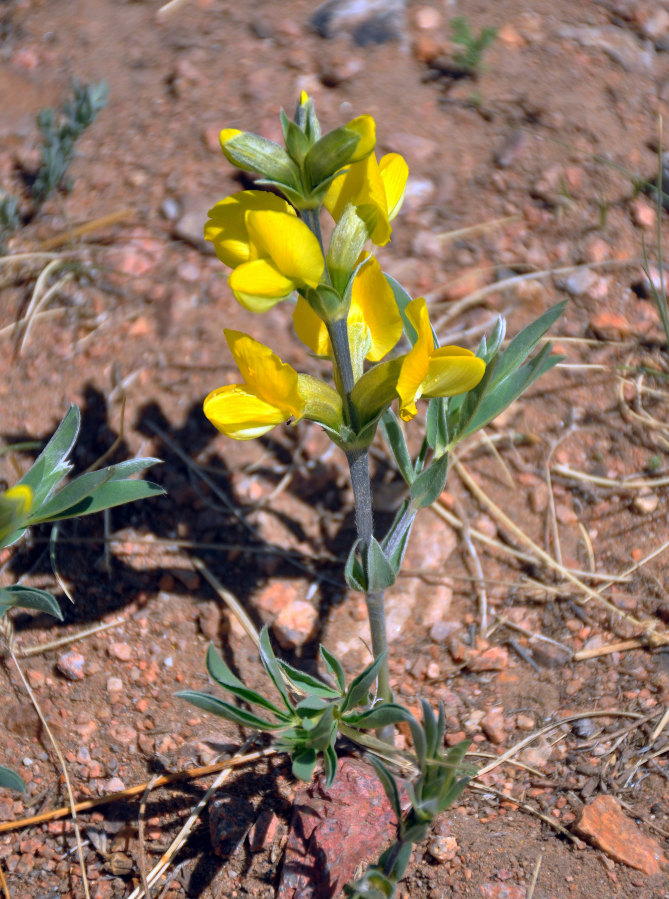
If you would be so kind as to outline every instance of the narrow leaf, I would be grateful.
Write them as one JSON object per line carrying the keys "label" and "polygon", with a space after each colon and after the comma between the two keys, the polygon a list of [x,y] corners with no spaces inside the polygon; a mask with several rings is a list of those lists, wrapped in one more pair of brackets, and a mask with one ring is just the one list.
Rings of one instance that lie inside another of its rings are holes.
{"label": "narrow leaf", "polygon": [[390,409],[385,412],[380,421],[381,429],[385,439],[392,452],[401,474],[408,485],[411,485],[414,478],[413,467],[403,431],[397,418]]}
{"label": "narrow leaf", "polygon": [[534,349],[538,342],[550,328],[564,313],[568,301],[563,301],[554,305],[518,333],[511,341],[501,357],[492,386],[502,381],[519,367]]}
{"label": "narrow leaf", "polygon": [[238,724],[262,731],[271,731],[279,729],[283,724],[279,722],[275,723],[267,721],[251,713],[230,704],[211,695],[195,691],[183,691],[176,694],[177,698],[182,698],[203,710]]}
{"label": "narrow leaf", "polygon": [[338,698],[340,694],[335,690],[317,678],[290,665],[289,663],[279,660],[279,665],[298,692],[305,692],[313,696],[329,699]]}
{"label": "narrow leaf", "polygon": [[353,590],[364,593],[368,591],[368,584],[361,560],[357,554],[357,550],[360,540],[356,540],[349,553],[345,567],[344,575],[347,585]]}
{"label": "narrow leaf", "polygon": [[379,758],[369,753],[366,757],[375,770],[399,824],[402,818],[402,813],[398,789],[394,778],[388,769]]}
{"label": "narrow leaf", "polygon": [[292,771],[295,777],[307,782],[311,780],[315,766],[317,757],[316,751],[310,748],[302,751],[293,758],[292,763]]}
{"label": "narrow leaf", "polygon": [[22,585],[12,585],[5,588],[0,588],[0,617],[11,607],[17,607],[32,609],[52,615],[62,621],[63,617],[60,607],[56,599],[49,592],[36,588],[27,587]]}
{"label": "narrow leaf", "polygon": [[393,566],[392,562],[387,558],[381,546],[376,538],[372,537],[368,549],[366,561],[367,575],[367,591],[375,593],[388,588],[394,584],[397,580],[398,572]]}
{"label": "narrow leaf", "polygon": [[284,682],[279,665],[270,643],[268,627],[264,625],[260,633],[259,648],[262,663],[280,695],[287,709],[292,712],[293,706]]}
{"label": "narrow leaf", "polygon": [[446,482],[448,467],[448,454],[444,454],[436,460],[416,478],[410,489],[412,503],[415,508],[424,508],[435,502],[444,490]]}
{"label": "narrow leaf", "polygon": [[364,671],[353,679],[349,687],[343,704],[341,708],[342,714],[346,711],[360,705],[368,705],[370,688],[375,681],[379,671],[386,657],[386,652],[379,655]]}
{"label": "narrow leaf", "polygon": [[64,418],[38,458],[28,471],[18,483],[28,485],[32,490],[36,507],[46,500],[59,481],[70,471],[72,466],[68,463],[67,459],[76,441],[79,432],[80,422],[80,415],[79,410],[75,405],[71,405]]}
{"label": "narrow leaf", "polygon": [[411,714],[407,709],[394,703],[384,703],[361,713],[348,714],[343,717],[343,721],[348,725],[363,730],[368,730],[383,727],[387,725],[399,723],[403,721],[409,721]]}
{"label": "narrow leaf", "polygon": [[337,684],[342,695],[346,689],[345,672],[339,660],[333,655],[321,644],[319,650],[322,658],[327,669]]}
{"label": "narrow leaf", "polygon": [[325,787],[327,790],[332,784],[336,777],[338,759],[334,748],[332,745],[328,745],[324,751]]}
{"label": "narrow leaf", "polygon": [[245,686],[234,674],[217,652],[214,646],[210,643],[206,658],[206,667],[212,679],[225,689],[232,693],[238,698],[250,704],[258,705],[284,719],[284,716],[280,709],[262,695]]}
{"label": "narrow leaf", "polygon": [[22,792],[25,792],[27,788],[21,777],[13,771],[5,766],[0,765],[0,787],[11,789]]}

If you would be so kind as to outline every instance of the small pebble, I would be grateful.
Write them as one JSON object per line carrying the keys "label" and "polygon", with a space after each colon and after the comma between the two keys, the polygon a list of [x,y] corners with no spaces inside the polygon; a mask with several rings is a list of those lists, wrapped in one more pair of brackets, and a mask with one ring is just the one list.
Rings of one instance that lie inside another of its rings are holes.
{"label": "small pebble", "polygon": [[129,644],[121,642],[112,643],[108,648],[108,653],[111,658],[114,658],[120,661],[129,661],[132,656],[132,650]]}
{"label": "small pebble", "polygon": [[76,681],[84,678],[84,671],[85,657],[80,653],[72,651],[59,657],[57,664],[57,668],[60,673],[69,680]]}
{"label": "small pebble", "polygon": [[273,625],[273,629],[277,640],[283,649],[293,649],[304,645],[312,635],[318,618],[318,612],[309,602],[297,600],[289,606],[280,611]]}

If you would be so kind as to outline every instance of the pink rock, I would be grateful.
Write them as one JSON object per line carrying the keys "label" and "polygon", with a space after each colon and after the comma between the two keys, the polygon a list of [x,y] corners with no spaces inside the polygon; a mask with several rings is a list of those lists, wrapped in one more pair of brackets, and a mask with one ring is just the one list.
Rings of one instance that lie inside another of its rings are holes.
{"label": "pink rock", "polygon": [[495,707],[488,712],[481,720],[481,728],[488,739],[493,743],[497,745],[503,743],[506,735],[505,724],[502,707]]}
{"label": "pink rock", "polygon": [[273,630],[277,640],[283,649],[293,649],[301,646],[309,640],[313,633],[318,616],[317,610],[308,602],[297,600],[280,612],[273,625]]}
{"label": "pink rock", "polygon": [[480,895],[486,899],[525,899],[527,894],[525,888],[514,884],[501,882],[497,883],[493,882],[486,882],[479,887]]}
{"label": "pink rock", "polygon": [[353,878],[360,863],[373,863],[395,837],[397,822],[379,781],[372,768],[359,760],[345,759],[340,761],[336,782],[325,792],[322,775],[318,775],[313,785],[302,787],[296,794],[281,880],[276,899],[329,899],[339,894],[344,884]]}
{"label": "pink rock", "polygon": [[279,818],[269,809],[263,809],[260,813],[255,823],[250,829],[248,839],[251,852],[257,852],[261,851],[273,843],[277,835],[279,824]]}
{"label": "pink rock", "polygon": [[658,874],[668,865],[669,861],[659,844],[652,838],[644,834],[634,822],[623,811],[617,800],[609,795],[600,795],[584,807],[580,818],[574,828],[579,835],[600,849],[609,857],[641,871],[648,876]]}
{"label": "pink rock", "polygon": [[114,658],[120,661],[129,661],[132,656],[132,650],[129,644],[120,642],[117,642],[110,645],[108,649],[108,653],[112,659]]}
{"label": "pink rock", "polygon": [[57,662],[57,668],[59,672],[68,679],[74,681],[84,679],[84,671],[85,659],[82,654],[74,651],[71,651],[60,656]]}

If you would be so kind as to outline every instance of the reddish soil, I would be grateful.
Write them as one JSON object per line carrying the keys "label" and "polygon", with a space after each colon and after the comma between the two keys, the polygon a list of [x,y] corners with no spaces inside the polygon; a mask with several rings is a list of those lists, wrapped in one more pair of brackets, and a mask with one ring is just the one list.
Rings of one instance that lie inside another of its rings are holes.
{"label": "reddish soil", "polygon": [[[377,119],[380,150],[403,152],[412,170],[408,199],[380,261],[413,295],[426,294],[440,335],[472,347],[502,311],[511,333],[565,295],[570,305],[553,336],[567,360],[459,455],[473,480],[509,519],[503,519],[452,470],[442,508],[469,524],[487,595],[489,634],[481,638],[475,562],[461,531],[429,509],[417,523],[403,576],[388,597],[397,698],[414,706],[420,695],[446,704],[449,734],[472,737],[481,766],[545,726],[555,725],[483,778],[490,790],[469,790],[414,855],[400,897],[668,897],[666,873],[647,874],[558,832],[532,810],[572,833],[583,805],[602,793],[615,796],[643,839],[669,850],[668,727],[657,730],[669,701],[669,648],[646,634],[667,632],[667,595],[668,351],[651,302],[640,295],[642,240],[654,259],[657,244],[653,203],[634,186],[657,168],[658,115],[668,116],[669,6],[645,1],[409,3],[404,43],[358,47],[346,36],[327,41],[308,28],[312,2],[190,0],[161,20],[156,2],[8,0],[0,10],[0,186],[17,194],[25,189],[20,174],[36,165],[36,112],[69,97],[71,78],[109,81],[110,103],[79,143],[70,192],[57,195],[10,243],[10,255],[37,252],[55,235],[63,238],[53,253],[78,265],[39,311],[28,332],[15,329],[49,256],[0,263],[0,434],[4,444],[49,436],[72,401],[83,409],[83,430],[74,461],[82,471],[123,435],[114,460],[142,452],[165,460],[150,473],[168,495],[111,513],[109,559],[105,559],[103,520],[69,522],[60,529],[55,563],[75,602],[71,606],[51,573],[47,531],[3,561],[2,584],[24,576],[61,596],[65,624],[26,614],[13,615],[18,651],[72,636],[75,642],[21,658],[21,664],[63,753],[76,798],[94,797],[211,759],[243,742],[241,731],[173,699],[178,688],[205,688],[204,654],[210,638],[250,684],[261,684],[256,650],[194,565],[200,558],[259,624],[299,599],[319,608],[318,629],[291,661],[313,667],[319,640],[341,655],[351,675],[367,660],[362,600],[344,587],[341,567],[354,533],[344,460],[315,427],[279,428],[265,439],[239,445],[214,432],[201,413],[202,397],[235,375],[222,335],[223,326],[249,331],[302,371],[321,372],[292,335],[288,303],[256,318],[234,303],[219,262],[197,241],[207,207],[241,185],[217,147],[218,129],[235,126],[279,138],[278,109],[291,110],[301,88],[312,94],[325,129],[367,112]],[[243,835],[212,850],[206,812],[170,870],[167,897],[275,896],[294,784],[282,762],[272,758],[236,772],[222,801],[246,828],[268,807],[279,817],[275,836],[252,853]],[[0,795],[0,818],[9,822],[67,802],[60,765],[9,659],[0,669],[5,709],[1,758],[24,776],[29,793]],[[0,834],[0,861],[11,899],[84,895],[70,819]],[[124,858],[84,845],[92,896],[126,898],[139,882],[138,798],[81,814]],[[146,805],[144,846],[150,869],[211,781],[206,778],[153,791]],[[450,77],[451,17],[501,29],[475,79]],[[393,506],[398,481],[380,444],[374,458],[380,525]],[[56,665],[71,650],[84,655],[82,680],[68,680]],[[28,454],[4,454],[0,472],[10,484],[30,462]],[[117,212],[118,221],[71,240],[71,228]],[[570,580],[529,546],[523,535],[575,574]],[[453,836],[456,851],[443,854],[432,839]],[[576,653],[621,644],[617,650],[583,659]],[[113,626],[90,637],[80,632],[101,621]],[[534,271],[537,276],[503,286],[504,279]],[[58,268],[47,277],[52,286],[68,272]]]}

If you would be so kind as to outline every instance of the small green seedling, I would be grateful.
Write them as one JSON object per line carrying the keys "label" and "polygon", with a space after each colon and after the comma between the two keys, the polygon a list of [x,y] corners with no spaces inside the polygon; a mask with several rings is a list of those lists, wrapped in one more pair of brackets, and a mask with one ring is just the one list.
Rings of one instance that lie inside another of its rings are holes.
{"label": "small green seedling", "polygon": [[462,15],[451,19],[453,35],[453,42],[463,49],[453,54],[453,61],[458,68],[471,77],[475,76],[481,65],[483,54],[496,38],[499,30],[495,27],[483,27],[477,37],[471,29],[468,19]]}

